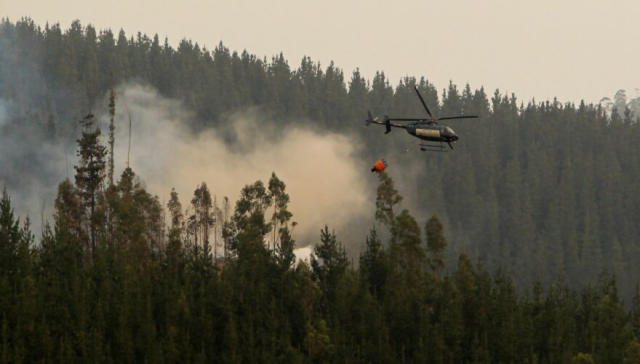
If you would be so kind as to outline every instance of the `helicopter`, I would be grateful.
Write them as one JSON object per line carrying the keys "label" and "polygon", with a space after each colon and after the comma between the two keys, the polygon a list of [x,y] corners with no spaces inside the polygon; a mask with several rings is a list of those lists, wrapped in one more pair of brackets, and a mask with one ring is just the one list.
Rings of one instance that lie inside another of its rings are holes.
{"label": "helicopter", "polygon": [[[463,119],[478,118],[478,116],[468,115],[436,118],[432,115],[419,91],[417,86],[413,87],[430,118],[390,118],[386,114],[383,121],[379,121],[378,119],[373,117],[370,111],[368,113],[368,119],[365,121],[367,126],[374,124],[384,125],[387,128],[385,134],[391,133],[391,127],[401,128],[405,129],[409,134],[420,139],[420,147],[421,151],[447,152],[442,143],[447,143],[450,148],[454,149],[452,144],[460,139],[450,127],[438,125],[438,121],[443,120]],[[393,121],[410,121],[413,123],[403,124],[393,123]],[[427,142],[434,142],[437,144],[431,143]]]}

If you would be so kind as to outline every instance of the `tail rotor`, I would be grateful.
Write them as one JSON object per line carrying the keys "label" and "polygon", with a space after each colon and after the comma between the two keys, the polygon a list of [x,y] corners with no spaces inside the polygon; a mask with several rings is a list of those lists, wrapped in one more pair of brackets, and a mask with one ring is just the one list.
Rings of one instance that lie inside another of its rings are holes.
{"label": "tail rotor", "polygon": [[[368,117],[365,121],[365,125],[368,126],[373,123],[374,124],[384,125],[386,130],[384,134],[387,134],[391,132],[391,128],[394,127],[405,128],[405,126],[403,125],[393,124],[392,125],[391,120],[388,115],[385,115],[383,121],[379,121],[377,117],[373,117],[370,111],[368,113]],[[395,120],[403,120],[401,119],[392,119]]]}
{"label": "tail rotor", "polygon": [[377,118],[374,118],[371,113],[372,112],[368,111],[368,118],[369,119],[365,120],[365,125],[368,126],[372,123],[375,123],[377,120]]}

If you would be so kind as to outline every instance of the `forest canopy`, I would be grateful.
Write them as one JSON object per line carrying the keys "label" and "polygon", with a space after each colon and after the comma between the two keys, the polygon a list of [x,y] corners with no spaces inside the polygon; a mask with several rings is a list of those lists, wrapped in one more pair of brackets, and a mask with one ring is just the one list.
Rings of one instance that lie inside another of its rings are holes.
{"label": "forest canopy", "polygon": [[[0,27],[0,180],[12,189],[25,184],[20,178],[51,176],[55,167],[47,162],[47,145],[56,141],[77,149],[75,168],[58,186],[53,221],[36,239],[29,219],[18,219],[6,191],[0,204],[0,360],[11,362],[56,358],[58,362],[89,361],[225,361],[343,362],[348,361],[472,362],[569,362],[574,359],[615,363],[639,360],[640,300],[638,292],[640,251],[640,127],[629,103],[607,110],[599,105],[553,101],[520,103],[515,96],[450,84],[441,92],[425,78],[405,77],[394,87],[381,71],[369,82],[356,70],[349,76],[332,63],[324,68],[307,57],[295,68],[281,54],[265,60],[246,52],[232,52],[221,43],[211,51],[184,39],[175,49],[160,38],[98,30],[77,21],[64,31],[58,24],[39,27],[27,18],[14,23],[4,19]],[[343,241],[328,226],[320,226],[310,262],[294,262],[295,232],[285,182],[273,174],[266,184],[259,180],[244,187],[236,204],[217,199],[204,180],[187,199],[172,190],[168,204],[148,192],[132,168],[114,171],[112,141],[102,144],[103,134],[90,111],[107,100],[114,113],[121,107],[111,93],[118,84],[133,80],[153,86],[165,97],[179,100],[196,115],[184,126],[196,131],[218,128],[228,113],[257,106],[270,115],[269,122],[279,126],[304,125],[357,137],[364,158],[406,150],[408,136],[361,128],[367,112],[411,117],[423,114],[412,90],[416,84],[436,115],[479,114],[478,121],[450,123],[461,139],[453,153],[402,158],[391,165],[409,196],[402,201],[400,189],[389,174],[379,174],[375,215],[377,227],[357,241]],[[359,258],[351,259],[346,247],[361,247]]]}

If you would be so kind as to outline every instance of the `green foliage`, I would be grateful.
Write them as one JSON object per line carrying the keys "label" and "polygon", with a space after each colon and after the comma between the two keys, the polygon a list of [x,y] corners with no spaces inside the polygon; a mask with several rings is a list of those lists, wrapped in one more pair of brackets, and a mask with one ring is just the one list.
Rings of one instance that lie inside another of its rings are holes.
{"label": "green foliage", "polygon": [[[244,188],[226,233],[236,246],[235,254],[220,260],[202,240],[198,244],[180,230],[179,218],[170,229],[167,245],[159,201],[146,192],[131,169],[125,170],[106,202],[114,217],[96,230],[113,232],[100,238],[95,248],[85,243],[91,239],[82,228],[90,217],[80,213],[80,195],[68,180],[60,184],[55,229],[46,228],[39,246],[34,244],[27,220],[22,228],[14,215],[6,191],[0,201],[0,358],[8,362],[24,361],[201,362],[220,360],[226,362],[284,361],[289,362],[443,362],[600,362],[604,363],[637,362],[638,342],[633,335],[635,308],[628,315],[621,304],[614,276],[602,275],[597,289],[587,289],[580,297],[560,280],[545,291],[538,283],[530,294],[518,295],[511,277],[503,273],[492,274],[461,254],[453,274],[430,275],[417,221],[405,210],[394,216],[390,239],[384,243],[374,229],[368,236],[359,271],[354,271],[338,236],[323,228],[309,265],[303,261],[294,267],[294,242],[287,224],[284,184],[273,175],[270,191],[259,181]],[[442,237],[442,226],[433,216],[427,224],[427,237]],[[272,229],[278,216],[283,216],[276,250],[269,249]],[[194,196],[198,206],[206,206],[206,185],[199,185]],[[178,217],[181,209],[175,190],[168,208]],[[274,220],[267,222],[264,213],[274,205],[280,201]],[[94,259],[85,259],[90,250]]]}
{"label": "green foliage", "polygon": [[444,251],[447,245],[447,242],[444,233],[442,224],[435,214],[427,222],[425,227],[427,242],[427,250],[429,254],[429,264],[432,270],[436,273],[444,267]]}
{"label": "green foliage", "polygon": [[[188,236],[192,239],[195,244],[209,245],[210,234],[215,222],[215,216],[213,208],[213,201],[211,193],[204,182],[194,190],[194,195],[191,201],[191,212],[187,217],[186,228]],[[173,206],[174,209],[179,207],[177,206]]]}
{"label": "green foliage", "polygon": [[[638,146],[637,100],[628,100],[623,91],[618,93],[610,106],[564,103],[555,100],[542,102],[516,100],[515,96],[450,83],[442,93],[425,78],[404,77],[395,85],[380,71],[368,82],[357,69],[347,78],[333,62],[324,67],[305,56],[296,66],[279,54],[268,61],[246,52],[234,52],[220,43],[212,51],[184,39],[175,49],[158,36],[100,31],[76,21],[66,31],[56,24],[41,29],[29,18],[13,23],[5,19],[0,25],[0,42],[4,57],[0,57],[0,96],[17,106],[5,129],[31,136],[35,132],[56,139],[71,138],[76,127],[70,121],[94,104],[115,85],[135,79],[157,88],[164,97],[181,99],[194,115],[186,126],[196,130],[220,126],[226,115],[255,105],[277,120],[278,127],[313,122],[317,127],[337,132],[361,134],[362,143],[377,148],[362,148],[362,158],[371,160],[406,149],[412,138],[385,138],[374,129],[362,130],[359,121],[369,108],[375,114],[417,116],[425,114],[412,89],[417,85],[435,115],[476,114],[481,117],[473,122],[451,121],[450,125],[462,137],[454,153],[410,160],[411,177],[417,187],[415,202],[421,216],[437,214],[444,226],[450,227],[447,237],[450,252],[443,259],[446,266],[455,264],[458,252],[467,252],[474,259],[481,259],[492,272],[501,267],[513,275],[518,287],[530,287],[536,279],[549,286],[561,273],[575,289],[595,282],[603,268],[631,278],[620,282],[621,295],[627,303],[634,294],[634,282],[640,280],[640,269],[634,262],[640,259],[640,231],[633,217],[640,215],[640,164]],[[382,185],[376,218],[385,224],[394,223],[394,186]],[[212,238],[215,252],[223,226],[214,224]],[[272,226],[271,249],[276,245],[280,228]],[[25,158],[32,159],[43,153],[34,148]],[[111,185],[111,156],[106,171]],[[21,183],[7,177],[15,187]]]}
{"label": "green foliage", "polygon": [[398,193],[394,186],[393,180],[391,178],[387,173],[383,172],[378,174],[380,182],[381,182],[377,190],[376,205],[376,220],[385,225],[390,229],[394,229],[395,220],[396,216],[393,210],[393,207],[401,202],[403,198]]}
{"label": "green foliage", "polygon": [[319,320],[316,326],[308,325],[307,330],[307,335],[305,338],[305,345],[307,349],[307,355],[310,360],[314,362],[330,362],[331,355],[333,351],[333,345],[332,347],[327,325],[324,320]]}
{"label": "green foliage", "polygon": [[336,286],[341,277],[345,274],[350,263],[343,245],[337,241],[337,237],[332,231],[331,233],[326,225],[320,233],[320,243],[315,245],[311,257],[311,265],[314,279],[318,282],[323,293],[328,296],[329,301],[333,297]]}
{"label": "green foliage", "polygon": [[383,295],[384,291],[383,291],[388,274],[387,256],[376,230],[372,229],[370,234],[366,239],[366,246],[364,252],[360,255],[359,270],[362,277],[363,281],[371,291],[371,293],[375,295],[380,299]]}
{"label": "green foliage", "polygon": [[[112,126],[109,141],[110,159],[90,116],[78,141],[80,161],[75,180],[59,183],[53,227],[47,227],[36,245],[27,218],[21,227],[6,192],[0,200],[0,362],[499,362],[592,362],[605,363],[638,362],[640,299],[631,300],[640,276],[637,217],[640,213],[639,125],[627,109],[607,114],[597,106],[554,101],[518,103],[516,97],[449,85],[442,96],[428,80],[404,77],[395,88],[381,71],[369,83],[356,69],[346,85],[343,71],[332,64],[325,68],[305,57],[297,68],[280,55],[268,61],[245,52],[238,54],[219,43],[212,52],[184,39],[176,49],[155,37],[100,31],[76,21],[65,32],[57,24],[40,29],[28,18],[14,24],[5,19],[0,25],[0,96],[19,106],[2,131],[43,129],[51,139],[73,134],[73,121],[114,85],[136,78],[157,88],[165,96],[182,100],[196,115],[189,128],[216,127],[227,113],[258,105],[277,118],[281,126],[307,119],[334,132],[355,132],[364,111],[393,115],[423,115],[412,89],[417,85],[435,114],[479,114],[477,123],[450,123],[462,137],[454,153],[408,161],[418,191],[414,203],[424,209],[414,216],[434,216],[425,223],[426,245],[422,242],[420,224],[408,210],[398,209],[402,199],[388,173],[379,173],[375,219],[388,229],[388,238],[374,229],[367,238],[358,269],[353,266],[337,236],[324,227],[310,263],[295,263],[294,226],[285,184],[273,174],[266,185],[261,180],[244,187],[232,214],[226,197],[221,207],[205,183],[198,186],[187,213],[173,190],[168,205],[171,229],[164,228],[163,208],[128,167],[117,181],[113,180]],[[362,133],[362,140],[383,154],[406,148],[405,139],[383,138],[374,132]],[[110,115],[115,115],[115,94],[110,93]],[[373,158],[373,148],[363,148],[364,157]],[[225,252],[217,253],[218,238],[223,241]],[[604,269],[615,273],[597,278]],[[622,304],[632,302],[630,313]]]}
{"label": "green foliage", "polygon": [[100,143],[101,132],[99,128],[93,129],[93,114],[90,113],[81,120],[82,129],[82,137],[77,141],[78,145],[78,149],[77,154],[80,159],[80,164],[74,167],[76,170],[75,180],[76,190],[81,202],[80,206],[82,212],[87,218],[87,223],[85,228],[90,238],[89,242],[92,250],[87,256],[91,257],[92,252],[96,249],[97,229],[100,224],[103,217],[104,210],[99,206],[101,194],[106,173],[105,169],[106,165],[105,159],[107,152],[106,147]]}
{"label": "green foliage", "polygon": [[572,364],[594,364],[595,362],[591,355],[590,354],[578,353],[572,360]]}
{"label": "green foliage", "polygon": [[636,338],[634,338],[629,344],[629,345],[626,350],[624,359],[624,363],[627,364],[636,363],[640,363],[640,341]]}
{"label": "green foliage", "polygon": [[178,194],[173,187],[170,194],[170,199],[167,205],[170,214],[171,228],[179,230],[183,228],[183,223],[184,223],[183,219],[182,206],[179,200]]}
{"label": "green foliage", "polygon": [[19,221],[14,218],[13,210],[10,198],[7,193],[6,189],[4,189],[0,201],[0,267],[3,276],[8,276],[16,274],[16,262],[18,255],[21,242],[23,238],[19,225]]}

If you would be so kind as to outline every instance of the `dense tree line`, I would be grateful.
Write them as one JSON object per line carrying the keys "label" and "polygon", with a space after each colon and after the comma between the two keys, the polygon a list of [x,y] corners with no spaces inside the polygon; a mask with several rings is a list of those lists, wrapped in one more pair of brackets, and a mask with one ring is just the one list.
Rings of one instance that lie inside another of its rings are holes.
{"label": "dense tree line", "polygon": [[[442,255],[443,273],[451,273],[461,251],[493,274],[501,273],[514,279],[519,293],[524,293],[538,281],[548,287],[559,279],[573,289],[590,289],[604,270],[617,276],[620,294],[629,305],[640,277],[640,226],[637,221],[640,214],[640,125],[632,111],[613,108],[609,114],[599,106],[551,101],[521,103],[513,95],[487,94],[483,88],[472,90],[468,84],[460,90],[453,82],[441,93],[424,78],[405,77],[394,87],[381,71],[369,82],[356,70],[349,78],[332,63],[325,68],[305,57],[296,69],[281,55],[263,60],[247,52],[232,52],[221,43],[212,51],[184,39],[175,49],[157,36],[115,34],[75,22],[65,31],[56,24],[40,28],[27,18],[15,23],[5,20],[0,27],[0,98],[10,100],[18,107],[9,124],[1,125],[4,134],[28,124],[46,131],[53,138],[77,138],[74,120],[101,100],[109,88],[123,81],[147,82],[166,96],[181,100],[196,113],[191,128],[215,127],[230,113],[250,107],[260,107],[279,123],[315,123],[321,128],[348,133],[358,132],[358,139],[365,147],[363,155],[396,155],[414,140],[393,133],[385,138],[379,132],[360,128],[366,109],[380,115],[416,116],[424,114],[411,89],[417,85],[436,115],[467,113],[480,115],[479,121],[450,123],[462,138],[453,154],[401,157],[402,169],[412,171],[403,177],[419,188],[414,196],[424,216],[438,215],[447,232],[450,247]],[[90,195],[93,187],[75,183],[77,188]],[[99,232],[84,231],[90,238]],[[105,212],[110,219],[114,212]],[[161,229],[153,233],[162,236]]]}
{"label": "dense tree line", "polygon": [[[100,131],[86,115],[78,145],[79,161],[73,183],[66,179],[59,186],[53,225],[46,227],[40,243],[35,245],[28,218],[22,225],[14,213],[6,190],[0,201],[0,363],[39,362],[319,362],[436,362],[564,363],[568,362],[633,363],[640,361],[640,294],[637,290],[630,312],[624,309],[614,275],[602,274],[598,283],[577,293],[561,278],[546,288],[539,282],[520,296],[511,277],[502,271],[492,274],[481,265],[474,265],[466,254],[460,254],[450,274],[443,271],[447,241],[441,221],[435,214],[422,226],[402,204],[403,199],[386,173],[379,174],[375,218],[391,238],[383,242],[374,228],[365,240],[358,269],[352,264],[337,236],[325,225],[309,261],[295,262],[292,215],[285,183],[273,174],[266,185],[261,180],[244,187],[232,213],[215,205],[206,183],[197,187],[188,207],[184,209],[175,190],[167,206],[170,225],[165,227],[164,210],[157,198],[148,194],[131,168],[126,168],[118,181],[111,181],[107,160],[113,157],[99,141]],[[211,251],[219,237],[224,252]]]}

